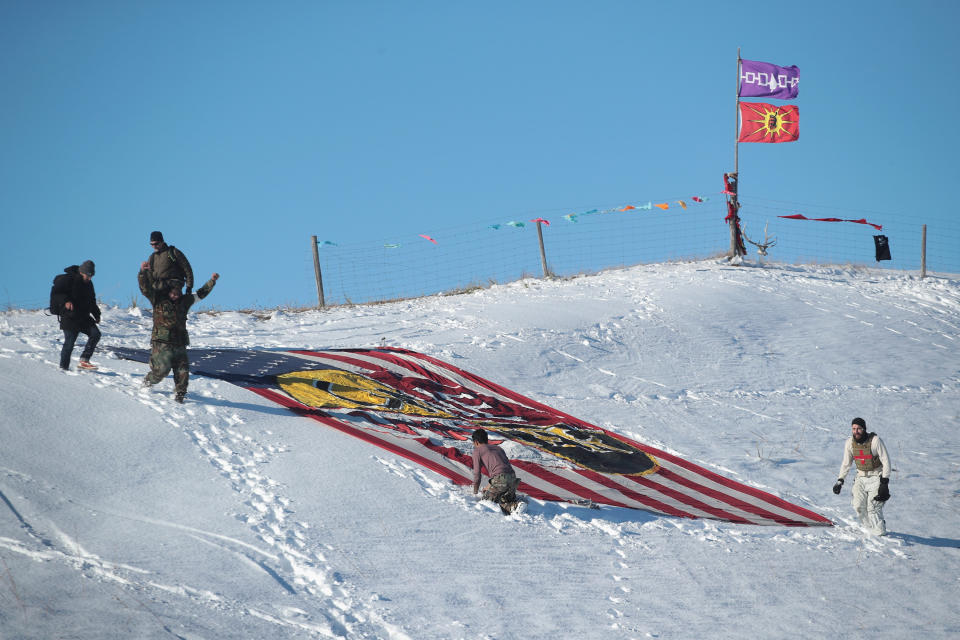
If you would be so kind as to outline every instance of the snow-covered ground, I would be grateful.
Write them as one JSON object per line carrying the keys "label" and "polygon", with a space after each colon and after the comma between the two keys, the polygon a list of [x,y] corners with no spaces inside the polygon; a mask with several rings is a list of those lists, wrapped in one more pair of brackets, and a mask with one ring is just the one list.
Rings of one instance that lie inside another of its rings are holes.
{"label": "snow-covered ground", "polygon": [[[174,404],[170,378],[151,393],[139,392],[146,366],[97,354],[100,373],[62,373],[56,365],[61,335],[55,319],[38,312],[0,313],[0,637],[6,638],[498,638],[612,638],[957,637],[960,625],[960,279],[845,267],[743,266],[708,261],[644,266],[564,281],[527,280],[463,295],[303,313],[203,313],[190,318],[193,347],[332,348],[392,345],[425,352],[578,417],[654,446],[828,516],[836,527],[798,528],[744,526],[606,507],[597,509],[531,500],[526,512],[505,518],[491,505],[408,461],[287,411],[224,381],[194,377],[186,405]],[[872,538],[854,527],[848,483],[840,497],[831,494],[852,417],[861,416],[887,443],[893,462],[887,538]],[[103,345],[149,346],[150,316],[139,309],[109,308],[102,314]],[[217,287],[232,286],[226,273]]]}

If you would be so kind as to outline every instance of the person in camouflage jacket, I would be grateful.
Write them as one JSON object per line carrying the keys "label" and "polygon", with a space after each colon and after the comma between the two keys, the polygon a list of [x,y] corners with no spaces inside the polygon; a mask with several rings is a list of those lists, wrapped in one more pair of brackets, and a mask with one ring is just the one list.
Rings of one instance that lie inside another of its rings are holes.
{"label": "person in camouflage jacket", "polygon": [[194,276],[190,262],[181,250],[174,246],[166,244],[161,231],[153,231],[150,236],[150,244],[154,251],[147,259],[151,279],[155,288],[159,289],[165,287],[176,288],[178,283],[181,289],[186,284],[186,295],[191,294],[194,284]]}
{"label": "person in camouflage jacket", "polygon": [[164,282],[156,283],[151,276],[148,262],[143,262],[138,277],[138,281],[141,292],[153,304],[153,328],[151,336],[151,348],[150,371],[143,380],[144,387],[149,387],[163,380],[172,369],[175,383],[175,400],[181,404],[185,399],[189,377],[189,363],[186,346],[190,343],[186,325],[187,315],[190,308],[197,300],[205,298],[213,288],[219,277],[218,273],[212,274],[211,278],[195,293],[182,294],[179,287],[170,287]]}

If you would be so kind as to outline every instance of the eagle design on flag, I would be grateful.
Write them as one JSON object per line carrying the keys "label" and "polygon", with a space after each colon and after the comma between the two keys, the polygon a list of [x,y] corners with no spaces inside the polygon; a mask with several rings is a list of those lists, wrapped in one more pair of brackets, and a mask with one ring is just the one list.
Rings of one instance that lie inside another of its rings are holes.
{"label": "eagle design on flag", "polygon": [[[309,418],[405,458],[446,477],[458,485],[472,485],[471,433],[481,427],[507,445],[523,492],[539,500],[600,503],[687,518],[708,518],[746,524],[798,526],[832,525],[827,518],[752,487],[731,480],[672,455],[581,420],[425,354],[398,348],[383,347],[372,349],[298,350],[276,351],[217,349],[190,349],[193,373],[224,380],[249,390],[304,417]],[[140,349],[112,348],[118,357],[148,363],[150,352]]]}

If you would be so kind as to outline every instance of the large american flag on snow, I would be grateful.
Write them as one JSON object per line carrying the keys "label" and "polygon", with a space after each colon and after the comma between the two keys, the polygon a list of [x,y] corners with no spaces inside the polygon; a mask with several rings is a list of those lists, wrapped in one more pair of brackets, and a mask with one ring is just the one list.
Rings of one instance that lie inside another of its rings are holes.
{"label": "large american flag on snow", "polygon": [[[430,356],[401,348],[269,351],[218,349],[190,349],[193,373],[227,380],[302,415],[403,457],[463,485],[472,485],[471,432],[481,427],[504,446],[521,481],[520,491],[534,498],[553,501],[590,502],[649,511],[683,518],[707,518],[746,524],[798,526],[832,525],[827,518],[763,491],[729,479],[683,459],[583,421]],[[147,362],[150,354],[144,350],[114,348],[119,357]]]}

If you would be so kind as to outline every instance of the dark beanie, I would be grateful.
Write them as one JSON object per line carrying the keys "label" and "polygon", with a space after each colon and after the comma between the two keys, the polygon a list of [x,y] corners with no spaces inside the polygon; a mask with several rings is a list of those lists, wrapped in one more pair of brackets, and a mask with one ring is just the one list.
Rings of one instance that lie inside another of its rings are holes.
{"label": "dark beanie", "polygon": [[95,266],[94,262],[90,260],[85,260],[79,267],[79,273],[92,277],[95,273]]}
{"label": "dark beanie", "polygon": [[153,231],[150,235],[150,242],[162,242],[164,241],[162,233],[159,231]]}
{"label": "dark beanie", "polygon": [[866,429],[866,423],[864,419],[859,417],[857,417],[852,420],[851,425],[858,425],[865,429]]}

